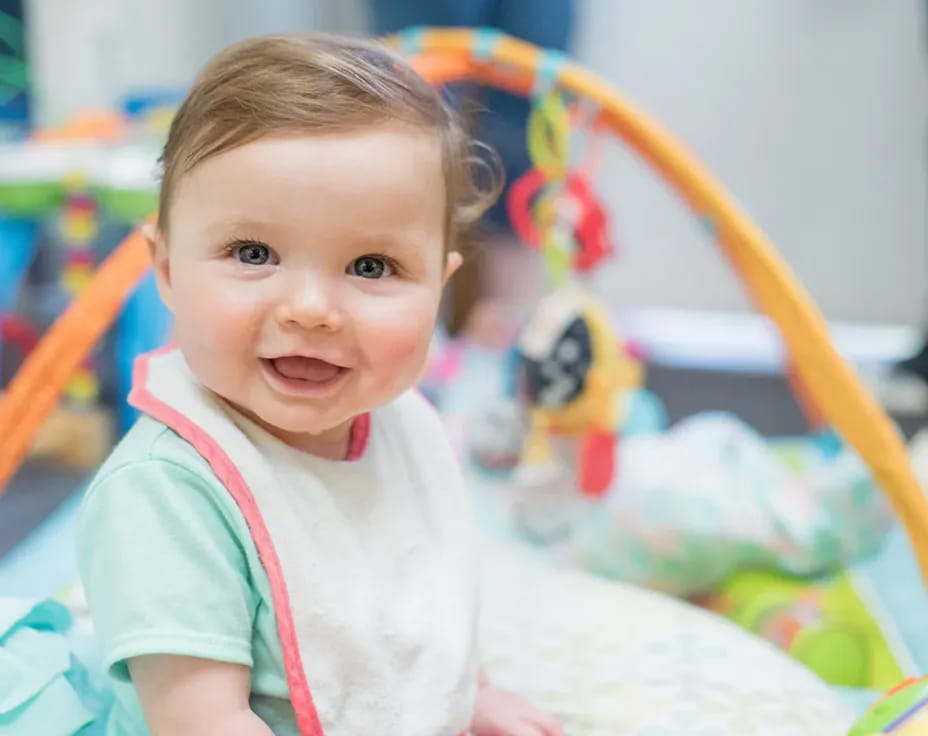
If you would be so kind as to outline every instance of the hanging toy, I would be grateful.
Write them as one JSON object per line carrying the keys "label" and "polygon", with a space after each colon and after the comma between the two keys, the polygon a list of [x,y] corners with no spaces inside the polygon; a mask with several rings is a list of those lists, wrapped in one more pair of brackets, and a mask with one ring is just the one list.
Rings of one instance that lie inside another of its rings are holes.
{"label": "hanging toy", "polygon": [[624,397],[641,385],[642,365],[617,341],[606,312],[587,292],[575,286],[566,286],[544,298],[518,340],[517,391],[529,408],[529,427],[520,462],[523,467],[545,467],[556,461],[550,439],[555,436],[578,441],[576,456],[576,485],[587,497],[598,498],[608,490],[615,472],[615,461]]}
{"label": "hanging toy", "polygon": [[569,167],[571,118],[579,119],[581,113],[569,111],[560,94],[550,92],[541,97],[529,116],[528,129],[528,151],[534,166],[512,183],[507,200],[507,208],[514,231],[524,242],[542,251],[553,283],[559,284],[565,281],[570,270],[587,275],[615,251],[609,239],[609,225],[605,207],[596,195],[591,181],[601,160],[601,136],[598,124],[594,122],[587,133],[590,143],[586,159],[576,167]]}
{"label": "hanging toy", "polygon": [[541,250],[555,291],[542,301],[517,342],[519,397],[528,408],[528,432],[517,467],[518,477],[538,488],[560,484],[559,475],[549,472],[555,461],[551,445],[553,436],[569,438],[576,443],[576,487],[588,498],[599,498],[609,489],[616,471],[617,445],[625,395],[641,385],[642,365],[621,346],[605,310],[579,282],[578,276],[588,275],[614,250],[608,236],[607,211],[595,195],[591,180],[600,159],[595,118],[588,137],[591,141],[585,160],[578,166],[570,167],[571,126],[580,118],[577,108],[569,108],[561,94],[550,90],[540,96],[528,119],[528,149],[533,167],[512,185],[507,204],[515,232],[529,245]]}

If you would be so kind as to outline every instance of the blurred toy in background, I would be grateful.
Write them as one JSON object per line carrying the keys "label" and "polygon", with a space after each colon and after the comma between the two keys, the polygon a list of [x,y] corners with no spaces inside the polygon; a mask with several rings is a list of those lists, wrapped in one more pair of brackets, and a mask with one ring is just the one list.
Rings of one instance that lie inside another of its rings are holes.
{"label": "blurred toy in background", "polygon": [[692,416],[663,433],[637,436],[623,442],[622,471],[597,513],[574,536],[569,553],[576,563],[606,576],[625,580],[683,596],[712,591],[741,569],[753,568],[776,570],[797,576],[833,572],[879,549],[893,523],[893,514],[876,484],[857,455],[839,443],[837,449],[829,449],[814,439],[802,441],[804,458],[799,466],[786,461],[774,444],[735,417],[726,414],[708,413]]}
{"label": "blurred toy in background", "polygon": [[466,453],[480,471],[505,480],[512,518],[524,534],[542,543],[550,543],[573,528],[569,519],[581,518],[611,487],[621,462],[623,441],[638,434],[664,430],[667,416],[659,399],[642,387],[644,366],[637,349],[614,335],[601,307],[584,291],[565,288],[546,299],[504,358],[503,392],[472,420],[466,434]]}
{"label": "blurred toy in background", "polygon": [[553,521],[562,534],[576,516],[583,513],[586,502],[600,499],[612,485],[620,452],[619,435],[626,397],[641,385],[642,367],[618,341],[605,311],[589,293],[575,286],[565,286],[544,298],[519,337],[512,356],[515,396],[522,408],[525,433],[512,478],[516,516],[524,529],[534,536],[550,538],[554,532],[548,525]]}
{"label": "blurred toy in background", "polygon": [[[905,668],[853,576],[841,571],[878,550],[895,522],[890,507],[861,460],[830,431],[793,439],[769,440],[736,418],[722,413],[699,414],[669,427],[660,399],[643,387],[643,358],[598,321],[595,337],[583,319],[586,294],[565,287],[545,300],[505,360],[504,394],[472,422],[466,434],[469,457],[490,483],[490,497],[509,532],[558,562],[606,577],[689,598],[779,645],[831,683],[879,690],[903,676]],[[597,431],[598,451],[611,453],[602,465],[584,468],[584,462],[600,462],[594,453],[583,453],[585,437]],[[597,494],[583,491],[584,471],[607,486]],[[602,356],[612,367],[590,381]]]}
{"label": "blurred toy in background", "polygon": [[[533,166],[513,183],[507,197],[507,207],[514,231],[524,243],[542,252],[552,284],[562,285],[571,274],[591,274],[599,264],[615,253],[615,247],[610,237],[607,212],[592,183],[601,165],[603,133],[597,119],[597,111],[576,103],[569,105],[562,94],[551,91],[539,96],[527,122],[528,150]],[[572,166],[571,139],[575,132],[586,142],[587,150],[582,161]]]}
{"label": "blurred toy in background", "polygon": [[517,344],[517,391],[525,402],[530,419],[528,433],[516,474],[529,481],[539,469],[543,474],[555,460],[551,446],[552,435],[574,439],[578,444],[571,465],[576,466],[576,487],[586,496],[600,498],[610,486],[614,477],[622,402],[626,394],[641,385],[642,367],[620,345],[605,311],[589,293],[571,286],[556,291],[544,299],[522,333]]}
{"label": "blurred toy in background", "polygon": [[878,736],[882,734],[891,734],[895,736],[925,736],[928,732],[928,677],[909,678],[883,696],[851,730],[847,736]]}
{"label": "blurred toy in background", "polygon": [[[90,354],[73,374],[66,388],[63,404],[46,425],[33,450],[34,456],[50,459],[70,467],[89,470],[100,463],[112,445],[112,423],[110,415],[100,403],[101,388],[98,373],[98,354]],[[89,182],[82,172],[76,171],[65,178],[66,196],[56,227],[58,246],[62,253],[59,287],[67,302],[73,300],[91,280],[96,263],[95,245],[100,231],[98,207],[89,190]]]}
{"label": "blurred toy in background", "polygon": [[[699,597],[701,603],[780,645],[831,682],[880,689],[904,674],[884,636],[850,582],[837,579],[817,587],[795,577],[834,573],[878,550],[894,522],[889,506],[864,464],[835,435],[817,423],[809,437],[771,442],[731,415],[712,413],[693,416],[670,428],[660,399],[644,388],[644,356],[620,337],[604,308],[583,283],[614,250],[609,234],[610,223],[591,183],[598,162],[596,110],[583,110],[560,96],[544,92],[536,100],[527,132],[533,168],[511,186],[508,203],[515,231],[543,256],[551,287],[513,341],[504,364],[505,387],[499,400],[478,416],[466,434],[471,461],[493,482],[493,495],[512,533],[554,559],[605,576],[684,597]],[[571,134],[580,130],[588,150],[583,164],[570,166]],[[819,415],[808,401],[803,406],[811,420]]]}
{"label": "blurred toy in background", "polygon": [[830,684],[860,689],[870,692],[885,689],[898,682],[912,669],[912,657],[901,647],[893,626],[880,606],[875,607],[870,604],[874,597],[866,578],[849,568],[831,577],[803,578],[769,570],[747,570],[736,573],[722,584],[717,591],[694,599],[698,604],[733,621],[745,629],[769,641],[801,662]]}
{"label": "blurred toy in background", "polygon": [[[470,446],[484,467],[500,468],[515,463],[515,483],[530,500],[525,509],[536,509],[544,498],[549,505],[565,505],[557,515],[545,510],[538,520],[557,517],[561,524],[573,502],[572,494],[563,499],[561,491],[578,489],[585,498],[599,498],[609,487],[613,479],[623,397],[641,383],[640,365],[618,343],[607,312],[581,283],[613,251],[605,209],[596,197],[591,183],[600,150],[593,147],[581,165],[571,166],[571,133],[585,123],[579,104],[571,106],[561,93],[540,89],[528,118],[527,137],[531,167],[513,183],[506,200],[514,232],[529,246],[541,251],[553,292],[544,297],[518,335],[510,353],[513,394],[486,415]],[[586,126],[587,139],[597,138],[591,124]],[[575,467],[572,480],[563,482]],[[524,428],[525,433],[520,442],[516,437]]]}
{"label": "blurred toy in background", "polygon": [[[126,233],[154,209],[157,199],[156,160],[175,93],[141,94],[126,102],[123,112],[87,112],[54,129],[33,131],[28,138],[0,145],[0,319],[5,327],[0,335],[0,390],[3,378],[11,376],[28,353],[31,346],[23,327],[39,333],[46,328],[90,281],[98,262]],[[30,457],[82,471],[95,467],[111,445],[116,432],[129,426],[134,416],[122,400],[129,387],[132,361],[136,355],[161,345],[166,335],[168,318],[149,277],[132,295],[115,329],[70,378],[62,403],[48,419],[31,447]]]}
{"label": "blurred toy in background", "polygon": [[[655,397],[631,385],[616,403],[616,441],[611,444],[615,471],[606,490],[598,496],[585,495],[577,485],[576,440],[554,434],[546,438],[552,461],[523,465],[523,455],[508,469],[500,459],[512,457],[511,448],[531,443],[531,411],[521,399],[508,397],[478,419],[469,436],[471,457],[479,468],[491,466],[498,481],[499,502],[507,507],[514,532],[567,563],[602,575],[685,597],[713,592],[742,569],[762,568],[790,575],[811,575],[835,571],[878,550],[894,521],[890,508],[859,458],[836,439],[829,444],[814,436],[781,443],[765,439],[732,415],[710,413],[693,416],[667,429]],[[629,409],[638,405],[637,420]],[[628,398],[646,396],[635,403]]]}

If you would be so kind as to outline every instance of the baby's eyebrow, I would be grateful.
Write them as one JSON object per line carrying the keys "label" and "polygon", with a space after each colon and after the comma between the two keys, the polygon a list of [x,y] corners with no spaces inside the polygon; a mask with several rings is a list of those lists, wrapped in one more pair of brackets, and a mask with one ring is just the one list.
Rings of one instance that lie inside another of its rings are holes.
{"label": "baby's eyebrow", "polygon": [[379,251],[415,254],[421,251],[424,245],[414,238],[404,237],[387,233],[380,233],[367,235],[357,238],[352,245],[356,248],[373,252]]}

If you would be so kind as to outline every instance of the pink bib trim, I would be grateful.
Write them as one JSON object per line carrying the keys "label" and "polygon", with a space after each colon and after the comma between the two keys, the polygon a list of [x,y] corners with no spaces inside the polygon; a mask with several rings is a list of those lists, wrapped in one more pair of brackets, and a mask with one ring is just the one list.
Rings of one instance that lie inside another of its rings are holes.
{"label": "pink bib trim", "polygon": [[[279,559],[267,528],[252,494],[234,463],[208,433],[184,415],[151,393],[148,388],[149,359],[178,348],[170,346],[139,357],[134,365],[133,384],[128,400],[131,405],[167,426],[192,445],[205,460],[236,502],[246,522],[269,580],[287,681],[296,721],[301,736],[324,736],[324,734],[305,674],[291,610],[289,594]],[[355,459],[363,453],[370,430],[370,416],[364,415],[355,420],[352,430],[348,459]]]}
{"label": "pink bib trim", "polygon": [[353,422],[350,433],[349,444],[345,459],[347,461],[355,461],[360,459],[363,455],[366,449],[370,435],[371,427],[371,418],[369,412],[356,417]]}

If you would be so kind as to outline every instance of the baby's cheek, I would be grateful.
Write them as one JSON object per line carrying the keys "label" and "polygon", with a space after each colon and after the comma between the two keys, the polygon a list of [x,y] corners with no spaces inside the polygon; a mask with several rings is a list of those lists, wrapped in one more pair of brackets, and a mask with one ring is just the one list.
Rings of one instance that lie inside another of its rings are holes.
{"label": "baby's cheek", "polygon": [[427,328],[424,330],[413,325],[405,324],[393,324],[382,330],[379,342],[380,361],[392,363],[398,366],[406,366],[418,362],[422,357],[428,345],[430,334]]}
{"label": "baby's cheek", "polygon": [[255,338],[255,320],[250,311],[239,302],[225,298],[223,294],[216,294],[206,290],[192,296],[176,309],[176,330],[177,338],[189,360],[196,362],[198,371],[214,376],[226,376],[241,364]]}
{"label": "baby's cheek", "polygon": [[224,352],[228,351],[234,346],[241,324],[234,314],[222,309],[221,305],[207,297],[197,300],[192,300],[181,309],[177,309],[177,319],[178,329],[182,331],[187,341],[192,345],[207,350],[220,349]]}
{"label": "baby's cheek", "polygon": [[376,327],[369,334],[367,352],[370,360],[379,374],[388,382],[392,380],[406,380],[411,382],[415,380],[427,352],[433,326],[431,315],[427,313],[415,312],[393,313],[392,319],[379,319]]}

